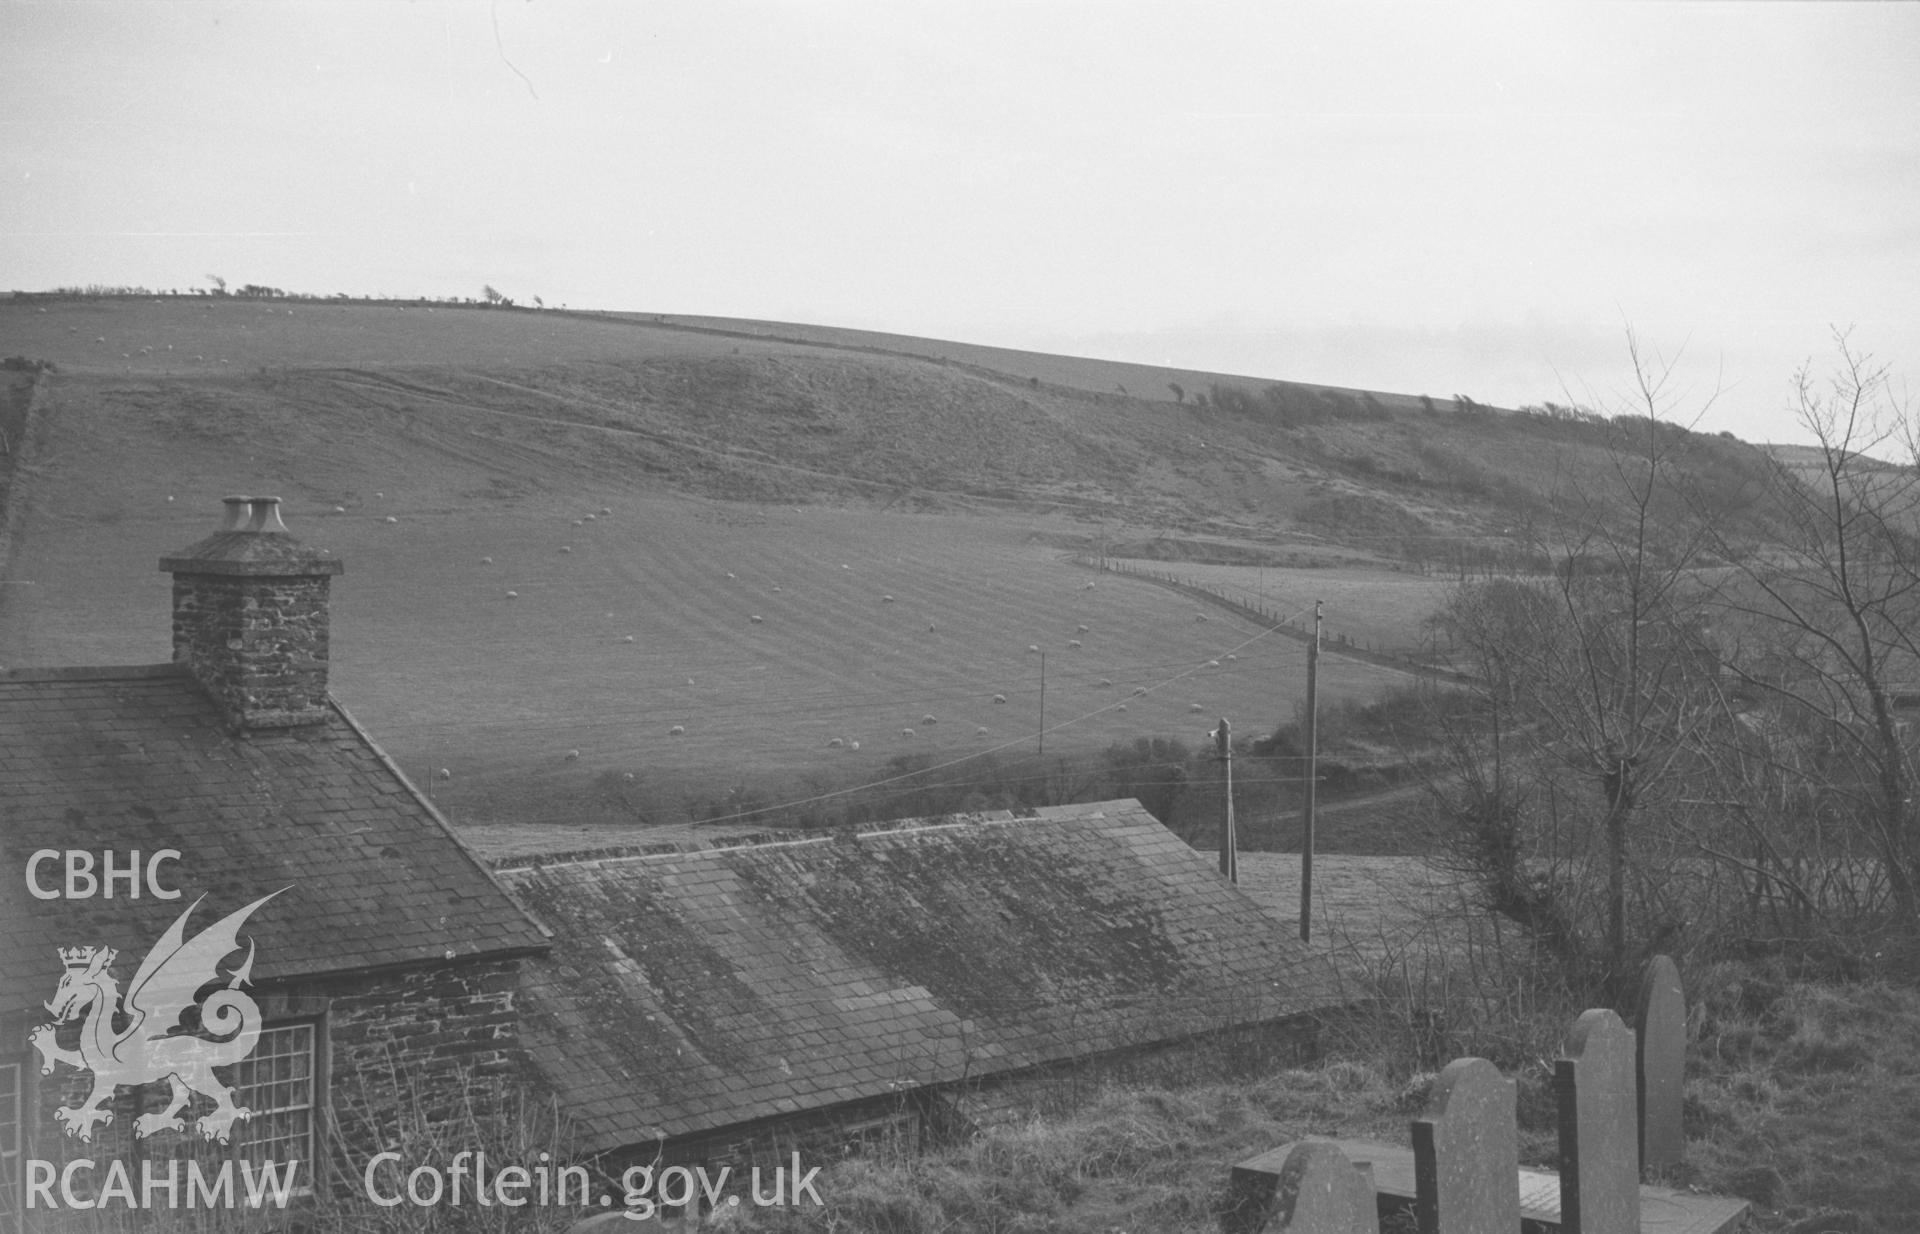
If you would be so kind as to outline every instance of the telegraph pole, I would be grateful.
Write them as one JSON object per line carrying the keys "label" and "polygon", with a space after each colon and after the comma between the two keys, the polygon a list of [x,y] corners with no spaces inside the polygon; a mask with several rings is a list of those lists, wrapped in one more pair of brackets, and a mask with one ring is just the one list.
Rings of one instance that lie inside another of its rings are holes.
{"label": "telegraph pole", "polygon": [[1312,877],[1315,842],[1315,822],[1317,775],[1317,677],[1321,637],[1322,603],[1316,600],[1314,636],[1309,650],[1306,713],[1306,764],[1301,861],[1299,930],[1302,942],[1309,942],[1311,933]]}
{"label": "telegraph pole", "polygon": [[1216,756],[1222,765],[1225,790],[1219,845],[1219,866],[1221,874],[1233,883],[1237,883],[1237,839],[1233,797],[1230,728],[1228,720],[1222,717],[1217,729],[1211,734],[1216,743]]}
{"label": "telegraph pole", "polygon": [[1046,727],[1045,716],[1046,664],[1046,654],[1043,650],[1040,654],[1039,724],[1039,728],[1037,740],[1037,754],[1044,755],[1044,735]]}

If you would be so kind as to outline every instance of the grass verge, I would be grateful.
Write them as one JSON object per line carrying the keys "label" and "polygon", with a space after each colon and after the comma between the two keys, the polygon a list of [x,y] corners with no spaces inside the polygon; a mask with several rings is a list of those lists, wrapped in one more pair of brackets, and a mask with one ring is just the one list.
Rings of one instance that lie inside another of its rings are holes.
{"label": "grass verge", "polygon": [[[1402,964],[1376,974],[1371,1009],[1329,1027],[1326,1056],[1310,1067],[1277,1067],[1245,1079],[1196,1083],[1109,1082],[1070,1112],[1009,1122],[942,1152],[849,1159],[822,1173],[820,1209],[753,1211],[744,1229],[828,1234],[941,1234],[948,1231],[1069,1234],[1216,1230],[1231,1164],[1308,1133],[1407,1142],[1409,1121],[1424,1111],[1437,1061],[1474,1051],[1493,1058],[1518,1081],[1522,1162],[1555,1167],[1551,1066],[1572,1005],[1552,989],[1468,991],[1462,977]],[[1657,1182],[1750,1200],[1754,1234],[1890,1234],[1913,1230],[1920,1207],[1920,989],[1887,980],[1840,981],[1766,961],[1716,964],[1694,975],[1685,1112],[1688,1161]]]}

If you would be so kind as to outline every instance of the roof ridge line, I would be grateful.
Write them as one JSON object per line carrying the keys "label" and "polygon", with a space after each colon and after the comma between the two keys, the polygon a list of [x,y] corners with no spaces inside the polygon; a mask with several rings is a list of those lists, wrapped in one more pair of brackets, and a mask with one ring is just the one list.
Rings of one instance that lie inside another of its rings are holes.
{"label": "roof ridge line", "polygon": [[[551,939],[553,933],[521,905],[495,880],[493,871],[457,831],[428,795],[417,786],[401,767],[330,691],[325,697],[326,702],[390,775],[395,777],[412,799],[485,880],[493,884],[543,939]],[[450,950],[445,958],[450,961],[457,957]],[[485,951],[475,951],[470,955],[483,955]]]}
{"label": "roof ridge line", "polygon": [[[1009,826],[1018,823],[1058,821],[1041,814],[1025,815],[1003,810],[978,813],[971,817],[938,816],[910,826],[875,826],[865,830],[833,828],[814,835],[760,839],[744,837],[697,841],[690,848],[671,841],[656,845],[620,845],[530,854],[518,854],[492,859],[487,864],[493,871],[501,873],[556,866],[570,866],[619,861],[659,860],[749,849],[762,849],[943,831],[970,827]],[[1106,811],[1097,809],[1068,816],[1073,819],[1106,818]]]}

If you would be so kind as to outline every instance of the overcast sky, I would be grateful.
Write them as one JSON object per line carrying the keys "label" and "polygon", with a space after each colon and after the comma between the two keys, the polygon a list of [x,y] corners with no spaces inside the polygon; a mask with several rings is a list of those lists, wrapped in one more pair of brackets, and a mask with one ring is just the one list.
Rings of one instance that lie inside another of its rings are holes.
{"label": "overcast sky", "polygon": [[1504,403],[1608,396],[1625,378],[1624,327],[1682,363],[1682,413],[1724,387],[1703,425],[1757,439],[1795,439],[1783,410],[1793,368],[1830,354],[1829,325],[1844,325],[1920,393],[1920,4],[1200,4],[1184,0],[991,3],[485,0],[0,2],[0,289],[85,283],[206,286],[208,273],[311,293],[477,295],[482,284],[571,306],[786,319]]}

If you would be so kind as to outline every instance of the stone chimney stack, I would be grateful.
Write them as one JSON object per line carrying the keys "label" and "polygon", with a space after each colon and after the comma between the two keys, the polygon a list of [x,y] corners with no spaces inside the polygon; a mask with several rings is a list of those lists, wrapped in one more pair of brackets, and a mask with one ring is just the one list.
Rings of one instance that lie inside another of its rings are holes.
{"label": "stone chimney stack", "polygon": [[330,579],[345,568],[339,559],[306,547],[290,535],[279,517],[279,497],[225,497],[226,519],[221,530],[160,561],[160,569],[173,574],[173,660],[185,666],[238,731],[294,727],[323,721],[327,715]]}

